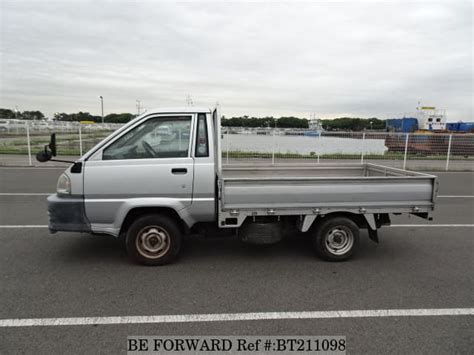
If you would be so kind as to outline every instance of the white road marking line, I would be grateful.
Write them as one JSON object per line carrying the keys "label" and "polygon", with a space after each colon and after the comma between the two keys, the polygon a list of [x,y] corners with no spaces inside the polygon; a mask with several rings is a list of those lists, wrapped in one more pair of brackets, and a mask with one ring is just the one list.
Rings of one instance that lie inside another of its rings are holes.
{"label": "white road marking line", "polygon": [[390,227],[404,227],[402,228],[409,227],[415,227],[419,228],[430,227],[448,227],[459,228],[463,228],[465,227],[470,228],[474,227],[474,224],[392,224],[394,225],[390,225]]}
{"label": "white road marking line", "polygon": [[[474,227],[474,224],[395,224],[388,226],[391,227],[399,227],[403,228],[410,227],[416,228],[433,227],[442,227],[465,228],[470,228]],[[2,228],[6,229],[23,228],[46,228],[49,226],[47,225],[0,225],[0,229]]]}
{"label": "white road marking line", "polygon": [[316,311],[302,312],[277,312],[243,313],[205,314],[171,315],[139,316],[84,317],[70,318],[43,318],[21,319],[4,319],[0,320],[0,327],[56,326],[87,325],[100,324],[98,325],[117,324],[146,324],[204,322],[254,321],[255,320],[278,320],[301,319],[330,319],[353,318],[388,317],[444,316],[455,316],[474,315],[474,308],[446,308],[444,309],[393,309],[371,310]]}
{"label": "white road marking line", "polygon": [[439,195],[436,197],[441,198],[474,198],[474,195]]}
{"label": "white road marking line", "polygon": [[23,228],[46,228],[49,226],[47,225],[0,225],[0,228],[6,229]]}
{"label": "white road marking line", "polygon": [[0,193],[0,196],[48,196],[55,193]]}
{"label": "white road marking line", "polygon": [[[8,193],[0,193],[0,196],[18,196],[39,195],[49,195],[54,194],[54,192],[44,193],[43,192],[39,193],[22,193],[24,192],[16,193],[10,193],[6,192]],[[474,195],[439,195],[436,197],[441,198],[474,198]],[[193,200],[200,201],[210,201],[215,199],[213,198],[193,198]]]}

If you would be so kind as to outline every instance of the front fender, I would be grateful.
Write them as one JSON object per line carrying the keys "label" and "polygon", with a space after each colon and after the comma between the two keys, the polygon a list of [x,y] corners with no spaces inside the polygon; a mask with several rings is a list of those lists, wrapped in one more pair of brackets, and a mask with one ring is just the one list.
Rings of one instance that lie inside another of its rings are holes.
{"label": "front fender", "polygon": [[91,230],[95,233],[105,233],[118,237],[123,223],[126,217],[131,210],[137,208],[168,208],[176,211],[187,225],[192,225],[192,221],[186,213],[182,213],[183,209],[189,204],[189,200],[180,200],[169,198],[149,197],[151,198],[133,198],[122,201],[115,214],[114,220],[112,224],[96,223],[91,223]]}
{"label": "front fender", "polygon": [[145,208],[149,207],[160,208],[168,208],[173,210],[178,213],[183,220],[188,226],[188,227],[192,226],[192,221],[187,213],[182,212],[189,203],[188,201],[179,200],[170,198],[136,198],[132,199],[129,199],[123,202],[122,206],[119,209],[117,214],[113,225],[114,229],[117,229],[117,233],[119,232],[122,225],[126,217],[131,210],[137,208]]}

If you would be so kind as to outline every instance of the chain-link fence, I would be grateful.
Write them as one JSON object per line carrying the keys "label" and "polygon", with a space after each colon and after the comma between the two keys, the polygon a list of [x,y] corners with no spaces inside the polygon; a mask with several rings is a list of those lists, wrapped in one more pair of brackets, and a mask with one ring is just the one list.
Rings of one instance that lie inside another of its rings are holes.
{"label": "chain-link fence", "polygon": [[[371,162],[396,167],[417,170],[467,170],[474,171],[474,134],[454,134],[436,133],[428,134],[377,132],[370,131],[362,132],[330,132],[300,131],[280,129],[261,129],[251,130],[223,128],[222,147],[223,164],[229,165],[242,164],[309,164],[345,162]],[[57,151],[58,157],[76,159],[122,125],[80,124],[59,124],[44,126],[23,124],[23,125],[0,131],[0,165],[38,165],[35,159],[35,154],[49,143],[51,133],[56,132]]]}
{"label": "chain-link fence", "polygon": [[328,132],[294,131],[280,129],[253,130],[241,130],[223,129],[223,139],[222,144],[223,164],[231,165],[240,164],[262,163],[277,164],[309,164],[346,162],[369,162],[401,168],[427,170],[474,170],[474,134],[457,134],[435,133],[425,134],[382,132]]}
{"label": "chain-link fence", "polygon": [[69,124],[41,125],[24,124],[14,126],[0,131],[0,165],[36,165],[35,156],[37,152],[44,148],[50,141],[50,136],[53,131],[56,135],[57,153],[58,158],[65,157],[72,159],[79,157],[90,149],[104,138],[122,125],[108,124],[103,125],[99,124]]}

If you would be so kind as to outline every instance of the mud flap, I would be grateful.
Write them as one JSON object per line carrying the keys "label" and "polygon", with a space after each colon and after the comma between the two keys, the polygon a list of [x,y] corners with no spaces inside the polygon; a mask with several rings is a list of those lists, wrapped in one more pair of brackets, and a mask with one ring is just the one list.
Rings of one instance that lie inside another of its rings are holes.
{"label": "mud flap", "polygon": [[371,240],[376,243],[379,243],[378,232],[378,230],[374,230],[370,228],[368,228],[368,235]]}
{"label": "mud flap", "polygon": [[377,234],[378,228],[378,227],[376,219],[374,214],[366,214],[364,216],[367,222],[367,227],[369,238],[376,243],[379,243],[378,232]]}

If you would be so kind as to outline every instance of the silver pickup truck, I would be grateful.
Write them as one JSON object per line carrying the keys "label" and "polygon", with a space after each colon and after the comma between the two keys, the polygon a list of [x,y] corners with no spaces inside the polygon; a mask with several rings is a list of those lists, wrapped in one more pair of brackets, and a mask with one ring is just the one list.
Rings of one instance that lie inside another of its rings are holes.
{"label": "silver pickup truck", "polygon": [[[160,265],[170,263],[179,255],[183,234],[236,234],[244,242],[260,244],[276,243],[284,235],[306,232],[312,240],[316,253],[325,260],[338,261],[349,259],[357,249],[360,229],[367,229],[369,238],[378,242],[377,230],[383,225],[390,224],[389,214],[407,213],[430,219],[435,205],[437,190],[437,176],[370,164],[325,164],[274,166],[256,165],[222,166],[220,143],[221,134],[220,117],[217,110],[189,107],[182,109],[163,109],[150,111],[138,117],[110,135],[75,162],[60,176],[57,186],[57,193],[48,197],[49,226],[50,232],[65,231],[110,234],[117,237],[124,237],[128,254],[134,261],[149,265]],[[36,156],[40,162],[51,160],[56,154],[55,136],[50,144]]]}

